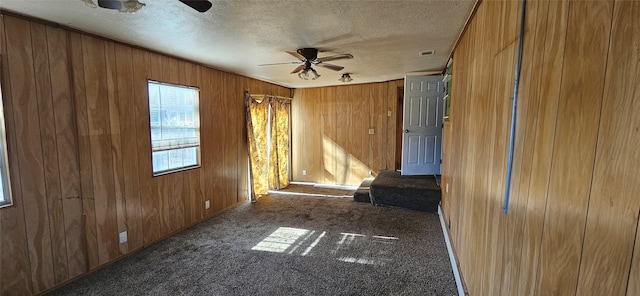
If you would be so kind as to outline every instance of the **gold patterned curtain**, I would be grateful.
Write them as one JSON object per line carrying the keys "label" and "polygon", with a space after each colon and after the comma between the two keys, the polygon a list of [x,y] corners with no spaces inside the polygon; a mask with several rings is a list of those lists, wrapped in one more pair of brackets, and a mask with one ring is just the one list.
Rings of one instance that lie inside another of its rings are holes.
{"label": "gold patterned curtain", "polygon": [[269,104],[263,100],[258,101],[248,96],[246,103],[246,110],[247,130],[249,149],[251,182],[252,188],[252,200],[256,200],[256,197],[268,194],[267,165],[267,133],[269,110]]}
{"label": "gold patterned curtain", "polygon": [[271,109],[271,137],[269,175],[269,185],[270,189],[282,189],[289,185],[289,169],[288,165],[289,147],[289,124],[290,104],[289,100],[273,98],[270,103]]}
{"label": "gold patterned curtain", "polygon": [[268,194],[268,189],[282,189],[289,184],[288,160],[289,150],[289,116],[290,104],[289,100],[272,96],[246,94],[246,110],[247,132],[249,147],[250,168],[252,192],[251,197],[254,202],[262,195]]}

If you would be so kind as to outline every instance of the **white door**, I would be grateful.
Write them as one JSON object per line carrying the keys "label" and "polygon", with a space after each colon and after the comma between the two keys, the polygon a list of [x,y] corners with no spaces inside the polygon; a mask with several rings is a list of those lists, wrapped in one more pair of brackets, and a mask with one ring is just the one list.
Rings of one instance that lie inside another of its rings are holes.
{"label": "white door", "polygon": [[444,107],[444,85],[442,76],[405,76],[403,116],[402,159],[402,175],[425,175],[441,173],[442,135],[443,131],[442,127]]}

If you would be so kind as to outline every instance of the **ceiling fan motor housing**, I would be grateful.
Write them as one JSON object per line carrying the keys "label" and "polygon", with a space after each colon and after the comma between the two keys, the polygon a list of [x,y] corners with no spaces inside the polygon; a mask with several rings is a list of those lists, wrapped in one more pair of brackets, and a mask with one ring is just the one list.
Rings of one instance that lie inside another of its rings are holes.
{"label": "ceiling fan motor housing", "polygon": [[307,60],[312,61],[316,59],[317,59],[318,50],[315,48],[302,48],[297,50],[298,53],[306,58]]}

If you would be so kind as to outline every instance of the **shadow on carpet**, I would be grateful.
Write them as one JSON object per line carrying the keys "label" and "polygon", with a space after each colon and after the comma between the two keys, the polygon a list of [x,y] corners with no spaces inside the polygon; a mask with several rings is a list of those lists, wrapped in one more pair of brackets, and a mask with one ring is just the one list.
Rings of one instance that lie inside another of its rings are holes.
{"label": "shadow on carpet", "polygon": [[272,194],[253,204],[245,203],[131,255],[54,291],[49,295],[456,295],[455,283],[437,214],[390,208],[373,207],[355,202],[348,198],[313,197]]}

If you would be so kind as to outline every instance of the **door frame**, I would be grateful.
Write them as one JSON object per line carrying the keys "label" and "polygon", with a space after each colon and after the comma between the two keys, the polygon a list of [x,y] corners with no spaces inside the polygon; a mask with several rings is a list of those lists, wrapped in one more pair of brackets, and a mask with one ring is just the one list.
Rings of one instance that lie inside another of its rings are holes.
{"label": "door frame", "polygon": [[402,164],[402,145],[403,129],[403,125],[404,93],[404,86],[397,86],[397,97],[396,120],[395,155],[395,170],[401,170]]}

